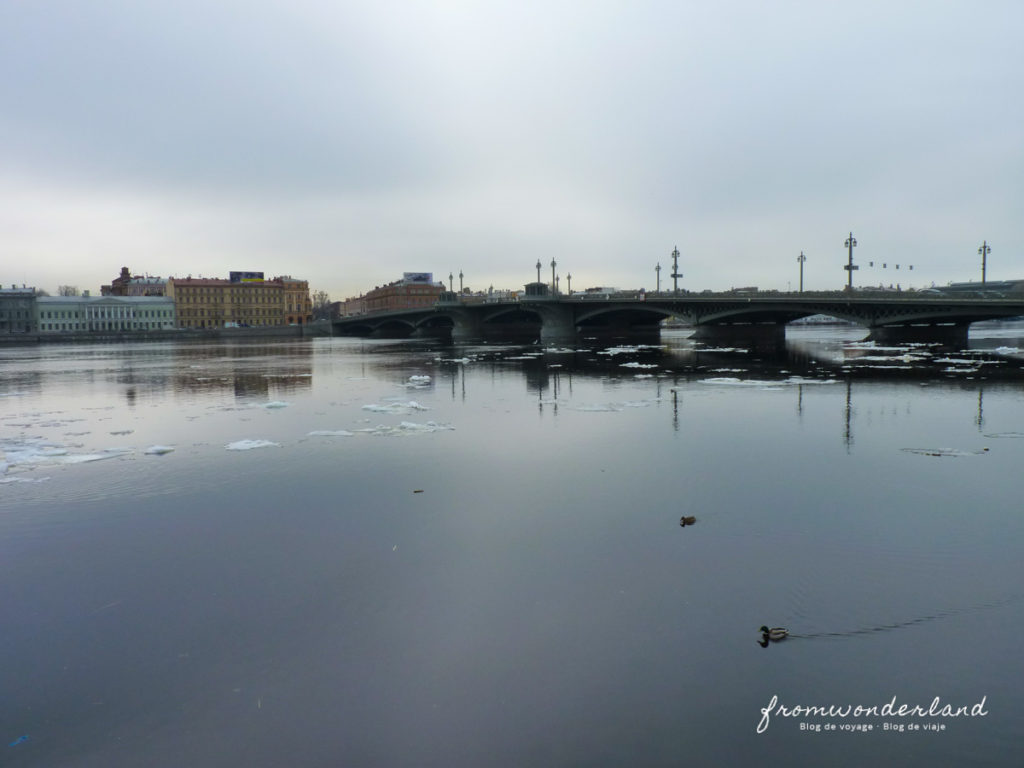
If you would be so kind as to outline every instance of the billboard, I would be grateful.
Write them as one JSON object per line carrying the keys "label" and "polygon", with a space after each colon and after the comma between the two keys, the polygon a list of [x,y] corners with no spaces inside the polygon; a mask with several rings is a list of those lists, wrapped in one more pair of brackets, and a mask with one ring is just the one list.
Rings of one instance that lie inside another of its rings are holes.
{"label": "billboard", "polygon": [[408,283],[419,283],[432,284],[433,280],[432,273],[414,272],[405,272],[403,275],[403,282]]}
{"label": "billboard", "polygon": [[264,272],[231,271],[229,274],[229,281],[232,283],[260,283],[264,282]]}

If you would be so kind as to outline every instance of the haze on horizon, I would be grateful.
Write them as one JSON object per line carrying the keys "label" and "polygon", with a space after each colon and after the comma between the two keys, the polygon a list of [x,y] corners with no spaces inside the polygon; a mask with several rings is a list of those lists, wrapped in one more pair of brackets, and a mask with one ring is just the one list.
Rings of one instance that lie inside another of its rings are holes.
{"label": "haze on horizon", "polygon": [[674,245],[680,249],[681,287],[722,289],[743,285],[796,289],[799,252],[806,253],[805,288],[834,290],[845,284],[846,236],[855,233],[856,284],[927,285],[980,278],[979,245],[990,243],[988,279],[1024,278],[1024,141],[1023,5],[1012,0],[831,3],[827,2],[425,2],[257,2],[15,0],[0,5],[0,253],[0,283],[97,290],[127,265],[136,274],[225,276],[230,269],[294,275],[340,299],[401,277],[403,271],[463,272],[468,288],[519,288],[557,260],[559,275],[572,274],[573,286],[654,287],[657,262],[666,288]]}

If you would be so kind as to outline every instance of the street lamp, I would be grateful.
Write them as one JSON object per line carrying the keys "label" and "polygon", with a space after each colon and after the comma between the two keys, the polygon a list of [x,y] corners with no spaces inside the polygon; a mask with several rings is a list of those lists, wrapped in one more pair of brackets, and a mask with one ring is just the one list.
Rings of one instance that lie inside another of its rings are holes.
{"label": "street lamp", "polygon": [[449,278],[449,292],[453,292],[453,276],[451,272],[450,271]]}
{"label": "street lamp", "polygon": [[673,259],[673,271],[671,275],[673,279],[673,294],[678,297],[678,278],[683,276],[678,270],[678,259],[680,254],[676,245],[671,255]]}
{"label": "street lamp", "polygon": [[570,297],[571,297],[571,281],[572,277],[570,272],[567,275],[567,291]]}
{"label": "street lamp", "polygon": [[552,284],[551,282],[553,292],[557,294],[557,287],[555,275],[556,262],[553,257],[551,262],[552,274]]}
{"label": "street lamp", "polygon": [[983,245],[979,248],[978,252],[982,257],[982,285],[984,286],[986,282],[986,257],[991,251],[991,247],[987,246],[987,241],[983,241]]}
{"label": "street lamp", "polygon": [[464,276],[462,270],[460,269],[459,277],[460,279],[460,293],[461,295],[464,291],[463,284],[463,278]]}
{"label": "street lamp", "polygon": [[799,267],[799,292],[802,293],[803,291],[803,278],[804,262],[807,260],[805,255],[801,251],[798,257]]}
{"label": "street lamp", "polygon": [[540,283],[540,274],[541,266],[542,266],[540,261],[539,258],[536,265],[537,273],[537,282]]}
{"label": "street lamp", "polygon": [[661,268],[660,263],[657,263],[655,268],[656,276],[656,293],[660,293],[660,274]]}
{"label": "street lamp", "polygon": [[852,263],[853,248],[857,246],[857,242],[850,231],[850,234],[844,244],[848,249],[848,264],[843,266],[848,273],[848,291],[853,292],[853,271],[854,271],[860,268]]}

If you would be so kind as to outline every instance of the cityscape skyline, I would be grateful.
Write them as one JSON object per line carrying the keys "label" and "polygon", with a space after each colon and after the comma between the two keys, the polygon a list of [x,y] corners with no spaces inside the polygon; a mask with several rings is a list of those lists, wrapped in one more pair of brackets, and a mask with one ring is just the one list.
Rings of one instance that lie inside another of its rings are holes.
{"label": "cityscape skyline", "polygon": [[339,301],[413,271],[464,274],[466,287],[517,289],[534,278],[534,263],[556,261],[575,287],[655,288],[659,263],[663,288],[678,246],[681,288],[723,290],[734,287],[838,289],[847,284],[845,238],[857,237],[855,284],[922,286],[981,279],[983,243],[989,281],[1024,276],[1024,226],[1018,213],[1024,186],[1024,150],[1017,135],[1024,120],[1024,56],[1017,43],[1024,7],[1012,2],[866,3],[842,7],[738,0],[724,4],[577,2],[546,4],[428,2],[393,10],[364,1],[206,5],[189,0],[171,6],[55,1],[0,9],[3,114],[0,118],[0,281],[49,290],[65,283],[94,291],[123,267],[152,276],[223,275],[234,269],[297,276]]}

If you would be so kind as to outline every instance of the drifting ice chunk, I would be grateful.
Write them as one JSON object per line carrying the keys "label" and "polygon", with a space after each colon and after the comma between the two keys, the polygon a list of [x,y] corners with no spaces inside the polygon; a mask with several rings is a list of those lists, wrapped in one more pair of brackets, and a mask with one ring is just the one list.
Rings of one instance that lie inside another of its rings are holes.
{"label": "drifting ice chunk", "polygon": [[267,403],[262,406],[267,409],[278,409],[288,407],[292,404],[284,401],[272,401]]}
{"label": "drifting ice chunk", "polygon": [[171,452],[175,450],[173,446],[157,445],[152,445],[144,451],[144,454],[149,455],[163,455]]}
{"label": "drifting ice chunk", "polygon": [[230,443],[224,446],[228,450],[249,450],[267,447],[280,447],[279,443],[263,439],[251,440],[246,439]]}
{"label": "drifting ice chunk", "polygon": [[384,405],[376,404],[363,405],[363,410],[382,413],[399,414],[406,414],[415,411],[424,411],[430,409],[414,401],[403,402],[396,402]]}
{"label": "drifting ice chunk", "polygon": [[354,436],[353,432],[345,430],[315,430],[308,433],[308,436]]}

